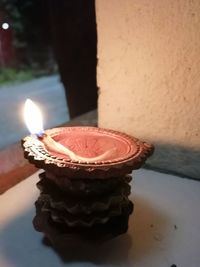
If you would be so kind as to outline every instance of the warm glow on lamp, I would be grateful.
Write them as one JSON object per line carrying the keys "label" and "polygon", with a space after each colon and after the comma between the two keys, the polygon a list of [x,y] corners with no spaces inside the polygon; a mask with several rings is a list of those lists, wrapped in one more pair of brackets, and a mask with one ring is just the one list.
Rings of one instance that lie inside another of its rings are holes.
{"label": "warm glow on lamp", "polygon": [[90,163],[100,160],[104,160],[108,158],[115,150],[115,148],[111,149],[96,157],[88,158],[77,155],[72,151],[68,148],[57,142],[49,135],[44,132],[43,125],[42,115],[40,110],[36,104],[28,98],[25,103],[24,110],[24,118],[26,125],[32,135],[33,134],[37,136],[37,137],[46,148],[47,150],[49,149],[58,153],[66,155],[72,160],[74,161]]}
{"label": "warm glow on lamp", "polygon": [[27,127],[31,134],[35,134],[39,136],[40,136],[44,133],[43,126],[43,121],[42,114],[40,110],[36,104],[32,101],[29,99],[27,99],[24,106],[24,120]]}

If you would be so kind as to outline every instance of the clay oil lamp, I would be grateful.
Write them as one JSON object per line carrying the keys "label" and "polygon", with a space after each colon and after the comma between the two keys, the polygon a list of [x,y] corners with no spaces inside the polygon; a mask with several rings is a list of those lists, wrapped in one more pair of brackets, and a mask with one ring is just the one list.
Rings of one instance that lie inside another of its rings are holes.
{"label": "clay oil lamp", "polygon": [[45,171],[39,175],[40,181],[36,184],[40,191],[40,195],[35,204],[36,208],[36,215],[33,221],[34,228],[38,231],[43,232],[54,248],[63,247],[72,240],[78,240],[92,242],[101,242],[117,236],[124,233],[128,230],[128,222],[130,214],[133,212],[133,204],[129,199],[131,188],[129,184],[131,180],[131,172],[135,169],[140,168],[145,161],[153,152],[153,146],[128,135],[117,131],[95,127],[64,127],[51,129],[44,131],[43,129],[41,112],[38,108],[31,100],[27,100],[25,104],[25,122],[31,134],[22,140],[22,144],[25,158],[37,167]]}

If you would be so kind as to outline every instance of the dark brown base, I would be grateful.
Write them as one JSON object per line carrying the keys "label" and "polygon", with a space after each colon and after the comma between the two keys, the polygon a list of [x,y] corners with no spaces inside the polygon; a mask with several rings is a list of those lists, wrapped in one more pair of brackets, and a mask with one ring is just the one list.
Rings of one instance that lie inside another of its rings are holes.
{"label": "dark brown base", "polygon": [[133,211],[133,204],[128,198],[130,191],[130,187],[129,183],[132,178],[129,176],[99,180],[84,179],[74,180],[66,177],[65,186],[60,186],[50,179],[49,179],[45,173],[40,174],[40,181],[37,185],[41,193],[35,204],[36,208],[36,215],[33,221],[33,225],[36,231],[43,232],[45,239],[45,244],[53,247],[63,259],[68,251],[77,250],[77,247],[93,246],[95,244],[99,245],[104,242],[127,232],[129,216]]}
{"label": "dark brown base", "polygon": [[33,220],[34,229],[40,232],[43,232],[50,242],[55,248],[63,247],[72,246],[72,244],[87,243],[100,243],[113,238],[117,236],[125,233],[128,229],[128,223],[129,215],[133,210],[133,204],[130,202],[128,209],[123,211],[123,213],[119,216],[114,217],[110,219],[107,223],[103,224],[96,224],[91,227],[69,227],[64,224],[55,223],[51,219],[48,212],[42,212],[39,208],[34,219]]}
{"label": "dark brown base", "polygon": [[58,255],[64,262],[74,260],[92,258],[103,243],[104,242],[123,234],[127,232],[128,228],[129,211],[133,209],[133,205],[131,202],[130,206],[130,210],[125,212],[120,216],[114,217],[109,220],[106,224],[100,224],[89,228],[79,227],[74,227],[73,229],[70,227],[66,227],[66,225],[62,225],[54,223],[49,217],[48,213],[45,213],[38,210],[36,215],[33,221],[34,228],[38,231],[44,233],[43,243],[44,245],[52,247]]}

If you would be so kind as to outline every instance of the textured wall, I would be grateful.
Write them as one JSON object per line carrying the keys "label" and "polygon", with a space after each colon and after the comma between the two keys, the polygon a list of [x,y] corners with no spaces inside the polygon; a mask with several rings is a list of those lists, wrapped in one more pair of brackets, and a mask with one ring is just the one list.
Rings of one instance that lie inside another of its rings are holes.
{"label": "textured wall", "polygon": [[100,89],[98,114],[99,118],[99,126],[123,131],[143,139],[148,140],[156,145],[156,153],[149,163],[155,167],[176,172],[200,179],[200,47],[200,0],[194,0],[150,0],[96,0],[98,39],[98,85]]}

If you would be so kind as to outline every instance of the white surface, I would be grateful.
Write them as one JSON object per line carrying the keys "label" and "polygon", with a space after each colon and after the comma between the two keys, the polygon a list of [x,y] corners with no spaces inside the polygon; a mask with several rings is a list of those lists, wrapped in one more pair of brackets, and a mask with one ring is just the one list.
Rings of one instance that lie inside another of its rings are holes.
{"label": "white surface", "polygon": [[[43,235],[33,230],[32,219],[34,215],[34,201],[37,199],[38,191],[35,186],[38,179],[36,174],[16,186],[0,197],[0,267],[37,267],[80,266],[110,266],[159,267],[170,267],[173,263],[180,267],[200,267],[200,255],[199,251],[200,241],[200,236],[199,232],[200,220],[199,206],[200,200],[200,182],[180,178],[151,171],[144,170],[140,170],[134,173],[135,179],[133,183],[133,193],[131,197],[135,204],[135,211],[130,220],[130,225],[128,234],[115,239],[93,250],[91,255],[84,255],[82,260],[72,260],[67,263],[63,263],[56,253],[50,248],[42,245],[41,240]],[[81,251],[77,251],[77,259]],[[176,225],[177,229],[173,226]]]}

